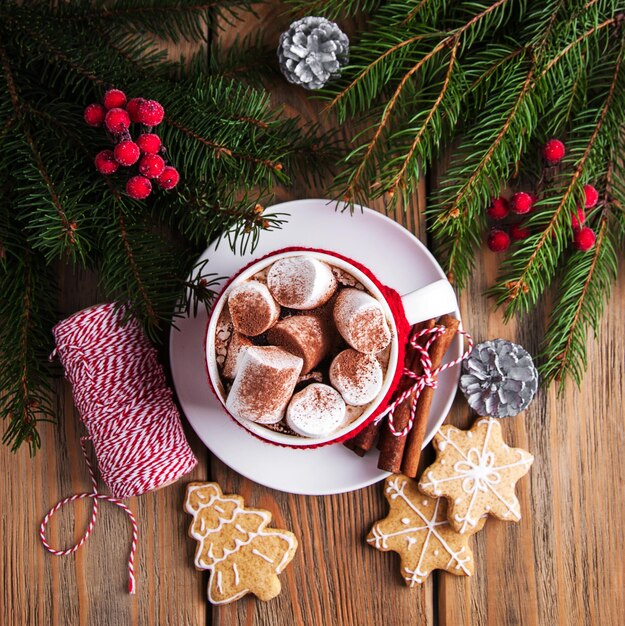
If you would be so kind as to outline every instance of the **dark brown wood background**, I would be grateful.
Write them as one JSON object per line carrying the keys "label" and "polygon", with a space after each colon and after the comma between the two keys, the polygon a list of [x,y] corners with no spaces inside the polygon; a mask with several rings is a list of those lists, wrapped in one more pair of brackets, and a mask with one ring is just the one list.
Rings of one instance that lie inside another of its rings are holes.
{"label": "dark brown wood background", "polygon": [[[82,432],[67,383],[56,383],[57,424],[43,427],[43,447],[33,461],[25,449],[14,455],[0,448],[1,511],[0,624],[8,626],[106,626],[133,625],[186,626],[190,625],[253,626],[332,625],[547,626],[572,624],[618,626],[625,624],[625,503],[624,422],[625,286],[620,280],[601,325],[600,342],[589,341],[588,372],[581,391],[569,386],[559,399],[554,389],[542,390],[528,412],[503,423],[508,443],[529,449],[537,458],[529,476],[521,480],[518,487],[524,517],[518,525],[491,520],[473,540],[477,567],[472,579],[436,573],[421,587],[407,589],[401,580],[397,555],[378,553],[363,542],[371,523],[387,513],[380,485],[332,497],[301,497],[270,490],[244,479],[213,458],[190,431],[189,436],[200,463],[187,480],[218,480],[224,491],[241,493],[250,505],[272,510],[276,525],[291,529],[299,537],[300,551],[282,576],[282,595],[266,604],[249,597],[231,605],[213,608],[206,602],[206,576],[192,568],[193,542],[186,536],[190,517],[181,510],[185,481],[129,502],[142,530],[138,555],[138,594],[133,597],[125,593],[128,526],[127,517],[115,507],[102,505],[100,517],[89,543],[73,557],[57,558],[47,554],[38,541],[38,526],[46,510],[61,497],[90,488],[78,441]],[[521,322],[507,326],[482,293],[494,281],[499,257],[484,251],[461,301],[464,324],[478,340],[503,336],[535,351],[544,331],[545,315],[541,309]],[[67,315],[98,300],[96,275],[64,274],[62,312]],[[235,28],[238,35],[261,30],[272,43],[290,22],[280,7],[270,4]],[[48,534],[52,544],[59,547],[80,536],[88,518],[89,504],[78,503],[73,512],[62,512]],[[280,82],[274,90],[276,100],[315,119],[322,119],[319,106],[298,89]],[[394,218],[424,240],[424,188],[405,213],[397,212]],[[323,189],[307,189],[300,185],[280,193],[278,200],[323,196]],[[448,421],[464,428],[470,423],[467,404],[457,400]],[[226,26],[219,37],[231,40],[235,29]],[[372,208],[384,210],[379,201]]]}

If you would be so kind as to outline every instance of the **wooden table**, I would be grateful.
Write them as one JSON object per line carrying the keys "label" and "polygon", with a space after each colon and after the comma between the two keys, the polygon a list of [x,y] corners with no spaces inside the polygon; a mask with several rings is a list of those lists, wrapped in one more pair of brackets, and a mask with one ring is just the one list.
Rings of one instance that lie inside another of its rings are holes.
{"label": "wooden table", "polygon": [[[205,625],[333,625],[546,626],[577,624],[619,626],[625,623],[625,505],[622,498],[625,487],[625,431],[623,425],[625,330],[625,284],[620,280],[600,328],[601,342],[589,341],[588,372],[581,391],[569,386],[559,399],[554,389],[543,389],[527,413],[502,422],[507,442],[530,450],[537,457],[531,472],[517,486],[524,516],[519,525],[492,520],[472,539],[477,568],[472,579],[435,572],[423,586],[408,590],[402,582],[397,555],[377,552],[363,542],[371,523],[387,513],[380,484],[352,493],[328,497],[301,497],[273,491],[246,480],[215,459],[190,431],[190,440],[200,462],[192,474],[178,484],[129,502],[142,530],[138,555],[138,594],[133,597],[125,593],[128,525],[126,516],[115,507],[104,505],[90,542],[74,556],[60,559],[47,554],[39,543],[38,526],[45,511],[60,498],[90,488],[78,441],[82,433],[67,383],[56,383],[58,424],[42,428],[43,447],[33,461],[25,448],[13,456],[5,447],[0,450],[2,566],[0,570],[0,623],[6,626]],[[226,492],[240,492],[249,504],[272,510],[276,525],[291,529],[299,538],[300,550],[281,578],[284,591],[275,599],[265,604],[248,597],[232,605],[213,608],[206,601],[207,576],[193,569],[194,542],[186,536],[190,517],[181,510],[185,484],[188,480],[217,480]],[[506,326],[482,291],[494,281],[500,258],[485,251],[479,258],[473,280],[460,299],[465,326],[480,340],[500,336],[517,341],[535,353],[545,329],[546,313],[541,309],[522,321]],[[95,275],[64,273],[62,312],[67,315],[98,300]],[[80,535],[88,519],[89,504],[78,503],[74,513],[62,512],[48,534],[53,545],[59,546]],[[261,29],[273,42],[289,22],[280,8],[263,7],[259,23],[252,17],[236,29],[239,35]],[[315,118],[320,107],[306,99],[302,91],[281,83],[275,91],[278,100]],[[425,241],[423,192],[396,219]],[[465,428],[471,421],[465,401],[458,399],[447,421]],[[313,197],[324,191],[298,187],[280,193],[279,199]],[[233,37],[231,27],[220,36]]]}

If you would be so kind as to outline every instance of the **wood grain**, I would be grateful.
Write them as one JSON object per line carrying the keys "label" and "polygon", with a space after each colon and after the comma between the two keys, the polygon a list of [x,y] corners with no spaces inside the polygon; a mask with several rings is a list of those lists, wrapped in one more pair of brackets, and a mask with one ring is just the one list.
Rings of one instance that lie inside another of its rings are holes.
{"label": "wood grain", "polygon": [[[90,489],[88,473],[81,453],[79,439],[85,432],[74,409],[69,384],[60,379],[55,383],[57,423],[42,428],[42,447],[33,460],[25,448],[13,455],[3,446],[0,450],[0,467],[2,503],[0,518],[1,553],[0,584],[1,589],[0,624],[7,626],[71,625],[80,626],[158,624],[163,625],[204,626],[207,621],[204,581],[190,566],[193,552],[185,534],[189,521],[181,506],[184,490],[180,483],[127,502],[137,517],[140,531],[136,566],[138,593],[134,596],[128,595],[126,566],[131,535],[127,516],[114,506],[102,502],[94,531],[87,543],[74,556],[56,557],[46,552],[39,542],[38,531],[43,514],[62,497]],[[86,527],[91,510],[89,502],[79,502],[59,512],[49,525],[48,540],[59,549],[78,539]],[[100,300],[95,275],[81,272],[75,276],[63,272],[61,314],[65,316]],[[201,462],[188,478],[202,481],[207,475],[207,452],[197,438],[190,434],[191,445]]]}
{"label": "wood grain", "polygon": [[[248,597],[233,605],[211,608],[205,598],[206,576],[192,569],[194,542],[187,537],[188,516],[182,512],[183,482],[129,502],[142,529],[138,559],[138,596],[125,593],[128,521],[116,507],[102,505],[100,518],[90,541],[77,555],[58,559],[43,551],[36,534],[42,516],[57,499],[88,488],[88,480],[78,443],[82,430],[74,411],[69,386],[59,380],[55,388],[59,423],[43,429],[43,448],[33,461],[24,450],[15,455],[0,447],[0,529],[2,548],[0,624],[10,626],[63,624],[96,626],[139,625],[179,626],[213,624],[223,626],[341,625],[544,626],[576,624],[622,626],[625,614],[625,505],[621,495],[625,486],[623,409],[625,369],[625,284],[619,283],[601,326],[601,342],[589,342],[589,372],[580,391],[569,386],[559,399],[554,390],[543,391],[527,413],[502,423],[508,443],[529,449],[537,457],[530,474],[519,482],[518,491],[524,517],[518,525],[491,520],[473,539],[477,568],[471,580],[436,572],[422,588],[407,589],[401,580],[397,555],[376,552],[363,542],[372,522],[387,514],[380,484],[349,494],[327,497],[300,497],[269,490],[243,478],[213,458],[210,474],[226,491],[241,493],[249,504],[273,511],[275,524],[295,531],[301,546],[292,564],[282,573],[283,593],[267,604]],[[518,323],[506,326],[482,293],[494,280],[500,258],[484,251],[461,301],[464,324],[480,340],[500,336],[517,341],[535,353],[544,331],[545,317],[542,309]],[[99,300],[96,277],[87,273],[65,274],[61,313],[68,314]],[[289,21],[279,4],[259,7],[259,19],[251,18],[235,29],[240,36],[259,30],[273,43]],[[89,504],[78,503],[74,513],[62,512],[51,525],[49,537],[55,547],[80,536],[88,518]],[[288,109],[322,121],[320,106],[302,91],[277,80],[273,95]],[[396,211],[393,217],[424,240],[425,235],[423,186],[406,211]],[[205,480],[209,477],[208,454],[200,442],[188,433],[200,463],[188,480]],[[278,194],[277,200],[327,195],[323,189],[309,189],[299,184]],[[457,399],[448,421],[465,428],[471,421],[466,403]],[[233,37],[233,28],[225,28],[220,37]],[[426,449],[423,463],[432,458],[432,449]],[[382,201],[372,207],[383,211]]]}

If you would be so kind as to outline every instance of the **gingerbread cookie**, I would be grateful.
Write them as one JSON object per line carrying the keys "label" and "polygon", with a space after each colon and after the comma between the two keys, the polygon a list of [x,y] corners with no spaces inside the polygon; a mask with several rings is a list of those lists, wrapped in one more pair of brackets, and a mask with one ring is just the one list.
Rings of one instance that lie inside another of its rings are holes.
{"label": "gingerbread cookie", "polygon": [[[422,583],[434,569],[441,569],[456,575],[471,575],[474,570],[473,554],[468,545],[469,534],[461,535],[453,530],[447,519],[447,506],[444,500],[430,498],[418,492],[416,481],[401,475],[392,475],[385,480],[385,494],[390,506],[390,512],[386,518],[375,523],[366,540],[377,549],[383,551],[395,551],[400,555],[402,574],[407,585],[411,587],[416,583]],[[479,531],[485,522],[485,518],[474,528]]]}
{"label": "gingerbread cookie", "polygon": [[447,499],[449,507],[449,521],[458,533],[473,533],[482,516],[487,513],[506,521],[519,521],[521,516],[519,502],[515,494],[515,483],[529,471],[534,457],[525,450],[510,447],[503,441],[499,421],[493,418],[479,418],[469,431],[463,431],[451,426],[442,426],[434,439],[434,446],[437,451],[437,459],[423,474],[418,486],[422,493],[435,497],[443,496]]}
{"label": "gingerbread cookie", "polygon": [[211,571],[208,586],[208,598],[212,604],[225,604],[239,599],[248,593],[252,593],[262,600],[269,600],[280,593],[281,585],[278,575],[293,558],[298,545],[296,537],[291,532],[267,527],[271,520],[271,513],[264,510],[246,508],[242,497],[237,495],[224,495],[218,483],[190,483],[187,487],[184,508],[194,517],[189,529],[190,536],[198,542],[195,557],[196,569]]}

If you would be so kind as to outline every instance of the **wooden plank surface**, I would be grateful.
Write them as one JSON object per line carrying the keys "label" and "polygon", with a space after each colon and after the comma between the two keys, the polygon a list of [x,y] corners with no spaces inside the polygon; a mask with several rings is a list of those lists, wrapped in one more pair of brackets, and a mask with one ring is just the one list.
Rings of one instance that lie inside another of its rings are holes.
{"label": "wooden plank surface", "polygon": [[[399,575],[398,557],[373,550],[362,541],[373,521],[387,514],[380,484],[349,494],[327,497],[302,497],[280,493],[252,483],[213,459],[208,467],[208,452],[190,432],[189,436],[200,463],[188,480],[218,479],[225,492],[240,492],[250,504],[272,510],[276,525],[292,529],[300,539],[300,551],[282,576],[283,593],[267,604],[248,597],[235,604],[210,609],[205,598],[206,576],[192,569],[193,542],[186,535],[188,516],[182,512],[183,483],[129,501],[142,530],[138,558],[139,595],[132,597],[125,593],[128,521],[115,507],[102,505],[100,520],[88,544],[77,555],[60,559],[45,553],[36,535],[42,514],[60,498],[89,488],[79,446],[80,429],[67,383],[57,383],[58,425],[43,428],[43,448],[33,461],[24,450],[14,455],[0,448],[0,529],[2,548],[0,624],[11,626],[61,624],[100,626],[127,624],[252,626],[331,625],[547,626],[571,624],[621,626],[625,619],[625,505],[621,495],[625,486],[623,417],[625,333],[625,285],[620,281],[601,326],[601,343],[590,342],[588,372],[581,392],[569,386],[559,399],[554,390],[542,391],[528,413],[502,423],[509,443],[529,449],[537,458],[528,478],[521,479],[518,490],[524,517],[518,525],[490,520],[473,541],[477,567],[471,579],[435,573],[422,588],[406,589]],[[517,341],[535,353],[545,328],[543,310],[516,324],[506,326],[482,292],[494,280],[500,258],[485,251],[461,300],[464,324],[480,340],[500,336]],[[93,274],[64,275],[63,312],[68,314],[98,300]],[[88,518],[89,504],[78,503],[75,514],[63,511],[52,525],[49,538],[56,547],[80,536]],[[272,5],[259,8],[259,20],[250,18],[236,29],[239,35],[260,30],[270,42],[289,24],[280,7]],[[274,93],[291,110],[298,110],[317,120],[320,106],[298,89],[278,81]],[[394,217],[424,240],[423,188],[405,214],[397,212]],[[309,189],[299,185],[279,193],[278,200],[325,195],[323,189]],[[456,400],[449,421],[464,428],[472,421],[465,402]],[[220,36],[232,37],[231,27]]]}

